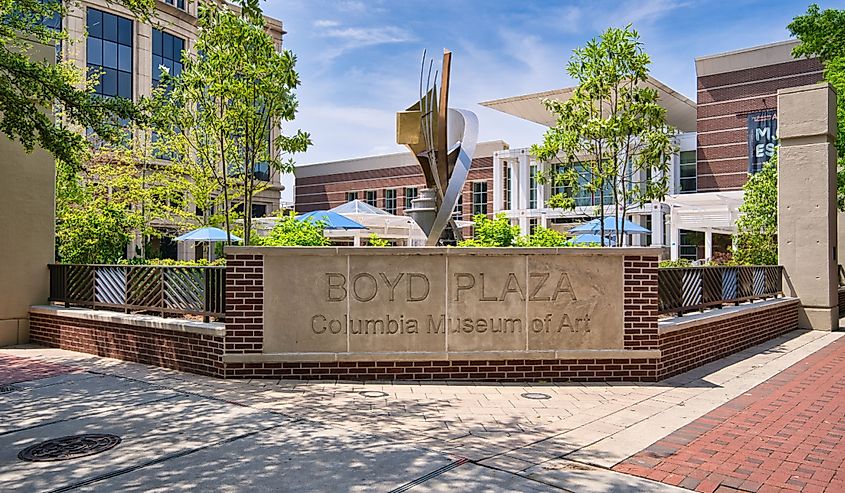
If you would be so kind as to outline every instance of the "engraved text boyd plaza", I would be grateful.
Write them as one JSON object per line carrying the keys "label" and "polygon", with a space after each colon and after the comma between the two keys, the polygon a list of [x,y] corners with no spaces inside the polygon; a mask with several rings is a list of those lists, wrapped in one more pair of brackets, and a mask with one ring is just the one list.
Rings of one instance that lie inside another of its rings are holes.
{"label": "engraved text boyd plaza", "polygon": [[[616,350],[623,347],[622,255],[596,255],[594,250],[541,251],[516,248],[479,253],[476,249],[399,249],[359,250],[342,248],[338,249],[267,250],[265,260],[264,353],[422,353],[516,351]],[[290,279],[297,279],[296,289],[292,289]]]}
{"label": "engraved text boyd plaza", "polygon": [[[392,335],[415,334],[422,330],[429,334],[443,333],[448,326],[454,332],[489,334],[522,332],[526,327],[536,333],[564,332],[577,333],[590,331],[590,314],[572,318],[566,311],[557,314],[549,313],[525,321],[522,313],[511,317],[466,318],[458,316],[450,317],[448,325],[446,313],[430,314],[423,320],[402,315],[393,318],[390,313],[377,318],[330,318],[323,314],[316,314],[311,319],[311,330],[316,334],[336,335],[349,333],[353,335]],[[454,301],[460,301],[465,297],[480,303],[509,301],[509,296],[515,301],[578,301],[568,273],[560,271],[552,281],[550,272],[530,272],[528,276],[529,284],[525,287],[514,272],[509,272],[504,283],[492,285],[484,273],[457,272],[453,274],[450,292],[454,294]],[[326,302],[334,303],[345,302],[349,295],[361,303],[372,302],[383,289],[389,303],[413,303],[426,302],[431,294],[431,285],[425,273],[403,271],[394,276],[384,272],[372,273],[364,272],[356,274],[348,281],[344,273],[325,273]]]}

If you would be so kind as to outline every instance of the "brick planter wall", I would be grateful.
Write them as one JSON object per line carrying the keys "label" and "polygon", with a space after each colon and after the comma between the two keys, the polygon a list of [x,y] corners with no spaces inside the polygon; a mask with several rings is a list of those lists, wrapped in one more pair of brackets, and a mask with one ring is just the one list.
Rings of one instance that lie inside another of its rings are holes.
{"label": "brick planter wall", "polygon": [[678,330],[666,331],[661,334],[660,348],[662,352],[661,363],[658,374],[660,379],[675,375],[748,348],[779,336],[798,328],[798,308],[800,303],[798,299],[764,301],[754,305],[733,308],[733,313],[723,314],[718,310],[706,312],[702,318],[688,322],[679,319],[675,322]]}
{"label": "brick planter wall", "polygon": [[101,356],[205,375],[220,376],[222,371],[223,338],[213,335],[131,325],[109,321],[88,320],[75,317],[55,315],[62,310],[49,313],[49,308],[34,308],[30,313],[30,339],[33,343]]}
{"label": "brick planter wall", "polygon": [[263,326],[264,261],[261,255],[229,254],[227,266],[227,322],[224,329],[171,330],[154,326],[139,326],[124,322],[126,315],[97,311],[101,320],[88,320],[60,315],[63,310],[47,307],[34,307],[31,313],[31,340],[39,344],[196,373],[231,378],[333,379],[352,380],[461,380],[484,381],[656,381],[729,355],[797,329],[798,299],[780,299],[689,316],[657,325],[657,256],[628,255],[624,259],[624,314],[623,319],[624,349],[602,358],[574,357],[568,359],[444,360],[418,361],[284,361],[242,362],[234,359],[261,355],[263,350]]}

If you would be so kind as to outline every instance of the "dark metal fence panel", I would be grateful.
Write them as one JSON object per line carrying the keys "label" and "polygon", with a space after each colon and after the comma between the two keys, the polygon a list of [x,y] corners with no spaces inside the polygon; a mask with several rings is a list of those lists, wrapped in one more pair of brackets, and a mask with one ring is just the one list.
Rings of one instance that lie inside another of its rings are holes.
{"label": "dark metal fence panel", "polygon": [[680,315],[687,312],[731,303],[782,296],[782,266],[710,266],[699,267],[660,268],[658,272],[659,313],[669,313],[674,312]]}
{"label": "dark metal fence panel", "polygon": [[50,274],[50,301],[80,306],[111,309],[159,312],[163,314],[190,314],[223,318],[225,314],[225,266],[167,266],[52,264],[48,266]]}

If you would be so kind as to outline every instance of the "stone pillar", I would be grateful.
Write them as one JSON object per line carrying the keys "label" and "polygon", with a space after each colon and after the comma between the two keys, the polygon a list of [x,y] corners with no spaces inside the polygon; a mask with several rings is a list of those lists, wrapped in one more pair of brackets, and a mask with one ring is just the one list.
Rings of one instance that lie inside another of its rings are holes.
{"label": "stone pillar", "polygon": [[713,255],[713,232],[709,229],[704,231],[704,245],[705,251],[704,256],[705,260],[711,260]]}
{"label": "stone pillar", "polygon": [[817,84],[778,91],[778,111],[780,144],[778,162],[778,248],[779,262],[784,268],[784,291],[788,295],[800,298],[799,327],[820,330],[833,330],[838,328],[836,169],[836,151],[834,145],[836,133],[836,94],[828,84]]}
{"label": "stone pillar", "polygon": [[[28,315],[30,306],[47,303],[49,288],[48,264],[54,261],[55,245],[55,162],[52,156],[41,148],[27,154],[19,141],[13,141],[2,135],[0,139],[0,210],[0,266],[0,346],[29,343],[29,320]],[[34,44],[29,54],[34,59],[55,60],[55,47]]]}

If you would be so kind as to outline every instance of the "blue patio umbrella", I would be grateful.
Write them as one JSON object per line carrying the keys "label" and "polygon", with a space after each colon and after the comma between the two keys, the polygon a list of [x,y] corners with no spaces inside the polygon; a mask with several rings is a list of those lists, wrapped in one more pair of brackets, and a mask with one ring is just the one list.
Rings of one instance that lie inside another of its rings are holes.
{"label": "blue patio umbrella", "polygon": [[[612,216],[604,219],[604,227],[605,233],[612,233],[623,228],[626,234],[649,234],[650,230],[630,221]],[[570,232],[574,233],[601,234],[601,223],[599,219],[594,219],[571,229]]]}
{"label": "blue patio umbrella", "polygon": [[[601,244],[601,236],[596,234],[582,234],[573,238],[573,244],[590,244],[594,243],[597,244]],[[611,243],[610,237],[605,239],[605,245],[610,245]]]}
{"label": "blue patio umbrella", "polygon": [[[204,227],[186,233],[175,238],[175,241],[187,241],[210,242],[225,242],[227,237],[226,231],[215,227]],[[230,234],[232,241],[242,241],[242,239],[233,234]]]}
{"label": "blue patio umbrella", "polygon": [[296,216],[296,221],[318,222],[322,222],[325,229],[342,229],[346,230],[359,229],[367,229],[365,226],[342,215],[335,212],[323,210],[317,210]]}

